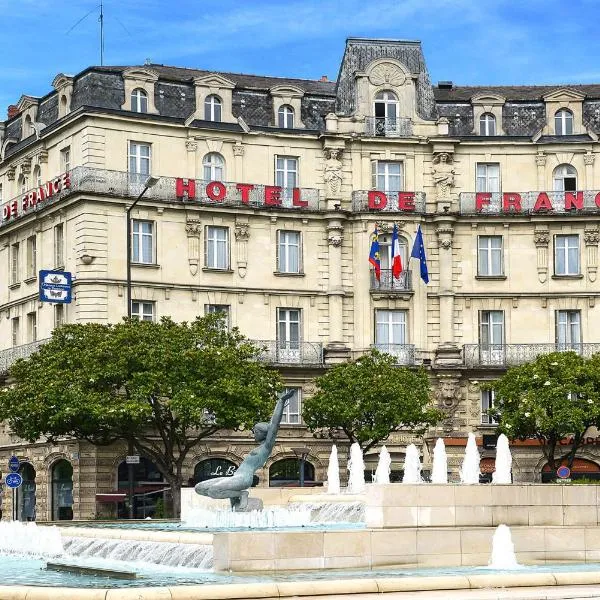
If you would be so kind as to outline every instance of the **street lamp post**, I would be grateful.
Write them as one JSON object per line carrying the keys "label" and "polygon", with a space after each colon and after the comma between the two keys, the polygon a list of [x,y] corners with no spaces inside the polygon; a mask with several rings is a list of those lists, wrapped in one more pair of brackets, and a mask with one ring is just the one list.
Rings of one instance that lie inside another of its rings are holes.
{"label": "street lamp post", "polygon": [[306,447],[296,447],[291,449],[295,454],[299,461],[299,466],[300,470],[299,477],[299,483],[300,487],[304,487],[304,470],[306,458],[310,452],[310,448]]}

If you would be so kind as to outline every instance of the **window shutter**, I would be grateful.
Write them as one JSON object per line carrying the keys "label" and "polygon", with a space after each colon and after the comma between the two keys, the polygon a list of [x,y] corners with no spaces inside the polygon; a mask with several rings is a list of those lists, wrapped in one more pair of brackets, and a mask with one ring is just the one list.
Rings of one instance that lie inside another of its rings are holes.
{"label": "window shutter", "polygon": [[280,237],[281,230],[277,230],[276,233],[276,263],[275,268],[276,272],[280,272],[281,271],[280,266]]}
{"label": "window shutter", "polygon": [[372,161],[371,163],[372,179],[371,188],[373,189],[377,189],[377,161]]}
{"label": "window shutter", "polygon": [[205,226],[204,231],[204,265],[205,267],[209,267],[208,260],[208,226]]}
{"label": "window shutter", "polygon": [[304,272],[303,265],[303,234],[301,231],[298,233],[299,237],[299,241],[298,254],[299,252],[298,261],[298,269],[299,273],[303,273]]}

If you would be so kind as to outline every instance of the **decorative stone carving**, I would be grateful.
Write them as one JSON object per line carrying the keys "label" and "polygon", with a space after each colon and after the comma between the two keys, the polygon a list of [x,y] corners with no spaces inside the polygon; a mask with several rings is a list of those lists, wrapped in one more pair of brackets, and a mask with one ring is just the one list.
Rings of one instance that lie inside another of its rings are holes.
{"label": "decorative stone carving", "polygon": [[597,245],[600,241],[600,232],[596,229],[586,229],[584,232],[584,240],[587,245]]}
{"label": "decorative stone carving", "polygon": [[200,246],[199,237],[201,234],[202,228],[200,220],[189,219],[186,223],[185,228],[188,239],[188,258],[189,268],[192,275],[196,275],[198,269],[200,254]]}
{"label": "decorative stone carving", "polygon": [[249,223],[240,221],[235,223],[234,234],[236,241],[236,249],[238,273],[241,278],[245,277],[247,270],[248,255],[247,244],[250,234],[250,227]]}
{"label": "decorative stone carving", "polygon": [[193,140],[186,140],[185,144],[187,152],[194,152],[197,150],[198,146],[197,142]]}
{"label": "decorative stone carving", "polygon": [[44,149],[43,149],[39,151],[38,156],[38,163],[41,164],[46,164],[48,161],[48,151]]}
{"label": "decorative stone carving", "polygon": [[461,396],[460,391],[459,378],[449,375],[442,374],[438,376],[439,382],[438,388],[436,389],[435,394],[439,408],[446,416],[442,424],[444,431],[449,432],[455,430],[454,417],[459,405]]}
{"label": "decorative stone carving", "polygon": [[234,233],[236,241],[247,241],[250,236],[250,232],[249,223],[236,223]]}
{"label": "decorative stone carving", "polygon": [[13,165],[8,168],[6,174],[7,172],[7,177],[9,181],[14,181],[15,179],[16,170],[16,166]]}
{"label": "decorative stone carving", "polygon": [[534,242],[537,252],[537,268],[539,281],[542,283],[546,282],[548,270],[548,247],[550,239],[550,234],[548,230],[536,230],[534,233]]}
{"label": "decorative stone carving", "polygon": [[535,157],[536,165],[539,167],[544,167],[546,164],[546,159],[547,159],[546,155],[542,152],[538,152],[536,156]]}
{"label": "decorative stone carving", "polygon": [[591,282],[595,281],[597,276],[598,262],[598,244],[600,240],[600,231],[596,228],[586,228],[584,231],[584,239],[587,251],[587,269],[588,277]]}
{"label": "decorative stone carving", "polygon": [[343,178],[342,175],[342,163],[339,159],[341,152],[339,149],[335,148],[325,149],[325,154],[327,159],[325,163],[324,176],[327,188],[327,198],[339,198],[341,195],[341,190]]}
{"label": "decorative stone carving", "polygon": [[452,246],[452,240],[454,232],[454,228],[449,225],[441,225],[436,228],[436,233],[438,237],[438,242],[440,247],[448,251]]}
{"label": "decorative stone carving", "polygon": [[548,246],[550,240],[550,236],[549,231],[545,230],[534,231],[534,242],[537,247],[544,246]]}
{"label": "decorative stone carving", "polygon": [[437,194],[437,200],[449,200],[451,188],[455,186],[455,171],[452,165],[452,156],[446,152],[442,152],[435,155],[433,161],[434,167],[432,173],[434,185],[436,186]]}
{"label": "decorative stone carving", "polygon": [[336,224],[334,225],[330,225],[327,227],[328,231],[328,244],[329,244],[337,248],[341,246],[343,241],[343,226]]}
{"label": "decorative stone carving", "polygon": [[392,63],[380,63],[372,69],[369,75],[369,80],[372,85],[377,86],[387,85],[392,86],[400,86],[404,84],[406,80],[405,74],[400,67]]}
{"label": "decorative stone carving", "polygon": [[201,222],[198,220],[188,220],[186,223],[186,234],[189,236],[200,236],[202,229]]}
{"label": "decorative stone carving", "polygon": [[233,152],[234,156],[244,156],[244,152],[245,150],[244,146],[240,143],[237,143],[233,145]]}
{"label": "decorative stone carving", "polygon": [[32,161],[31,157],[24,159],[20,166],[21,172],[22,174],[27,175],[31,173],[31,169]]}
{"label": "decorative stone carving", "polygon": [[377,228],[379,233],[387,234],[388,233],[393,230],[393,225],[388,222],[377,222],[376,225]]}
{"label": "decorative stone carving", "polygon": [[584,153],[583,159],[584,157],[584,163],[586,166],[590,166],[594,164],[595,158],[595,154],[589,152],[585,154]]}

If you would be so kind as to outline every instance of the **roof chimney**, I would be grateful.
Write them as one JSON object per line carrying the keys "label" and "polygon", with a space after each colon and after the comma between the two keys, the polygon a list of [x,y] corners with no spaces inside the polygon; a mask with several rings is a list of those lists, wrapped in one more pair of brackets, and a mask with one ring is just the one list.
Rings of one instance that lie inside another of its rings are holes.
{"label": "roof chimney", "polygon": [[439,81],[438,84],[438,88],[441,89],[452,89],[453,87],[453,82],[451,81]]}
{"label": "roof chimney", "polygon": [[9,105],[7,111],[8,120],[18,115],[19,114],[19,110],[17,106],[15,105]]}
{"label": "roof chimney", "polygon": [[326,75],[322,75],[320,79],[321,82],[328,82],[328,76]]}

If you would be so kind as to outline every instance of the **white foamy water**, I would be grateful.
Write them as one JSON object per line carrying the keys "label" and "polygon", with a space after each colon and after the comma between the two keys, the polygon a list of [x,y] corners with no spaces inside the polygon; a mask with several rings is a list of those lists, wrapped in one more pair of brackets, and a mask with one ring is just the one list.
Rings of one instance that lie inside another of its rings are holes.
{"label": "white foamy water", "polygon": [[442,438],[438,438],[435,445],[433,453],[433,463],[431,477],[431,482],[435,484],[444,484],[448,483],[448,475],[447,456],[444,442]]}
{"label": "white foamy water", "polygon": [[404,468],[404,473],[402,483],[405,484],[418,484],[423,482],[421,475],[421,464],[418,450],[414,444],[409,444],[406,449]]}
{"label": "white foamy water", "polygon": [[391,459],[390,455],[385,445],[383,445],[380,451],[379,456],[378,464],[376,470],[374,478],[374,483],[381,484],[390,484]]}
{"label": "white foamy water", "polygon": [[504,434],[502,434],[498,437],[496,451],[495,470],[492,476],[492,484],[512,484],[512,479],[511,473],[512,469],[512,456],[510,451],[508,437]]}
{"label": "white foamy water", "polygon": [[289,510],[293,512],[297,510],[303,511],[310,510],[310,525],[321,525],[350,523],[352,524],[363,523],[365,516],[365,503],[358,501],[353,502],[315,502],[289,503]]}
{"label": "white foamy water", "polygon": [[350,451],[350,459],[348,463],[349,477],[347,489],[347,493],[352,494],[359,494],[363,492],[365,488],[364,470],[365,466],[362,451],[358,443],[354,442],[351,446]]}
{"label": "white foamy water", "polygon": [[475,435],[472,433],[468,433],[468,439],[461,468],[459,469],[460,481],[464,484],[479,484],[480,470],[480,455],[477,448]]}
{"label": "white foamy water", "polygon": [[516,569],[520,567],[516,559],[514,546],[510,529],[507,525],[501,524],[497,528],[493,536],[492,545],[492,550],[489,567],[493,569]]}
{"label": "white foamy water", "polygon": [[331,451],[327,472],[327,479],[326,488],[328,494],[340,494],[340,486],[339,463],[337,449],[336,445],[333,445]]}
{"label": "white foamy water", "polygon": [[301,526],[309,524],[311,515],[310,509],[298,510],[291,511],[282,507],[270,507],[260,510],[241,512],[236,512],[226,509],[211,510],[202,508],[197,508],[190,511],[185,523],[188,527],[217,529],[222,528],[271,528]]}
{"label": "white foamy water", "polygon": [[0,522],[0,554],[21,554],[33,557],[53,557],[63,555],[64,549],[59,529],[54,526],[39,526],[35,523],[25,523],[17,521],[6,521]]}

